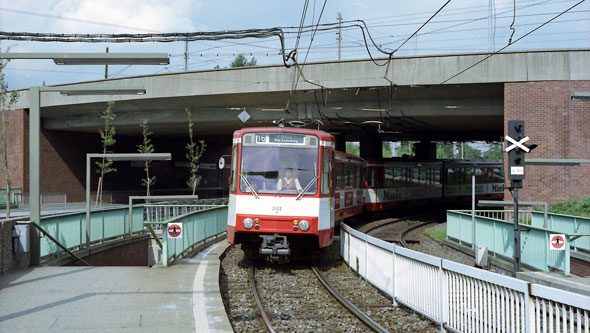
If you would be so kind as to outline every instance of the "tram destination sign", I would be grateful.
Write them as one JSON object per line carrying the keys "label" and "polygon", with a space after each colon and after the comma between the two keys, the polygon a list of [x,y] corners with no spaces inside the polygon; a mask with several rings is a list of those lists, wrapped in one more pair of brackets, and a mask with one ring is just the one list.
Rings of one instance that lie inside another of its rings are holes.
{"label": "tram destination sign", "polygon": [[301,145],[305,145],[305,136],[301,135],[286,134],[280,133],[274,134],[270,133],[268,134],[256,134],[256,144],[280,144]]}

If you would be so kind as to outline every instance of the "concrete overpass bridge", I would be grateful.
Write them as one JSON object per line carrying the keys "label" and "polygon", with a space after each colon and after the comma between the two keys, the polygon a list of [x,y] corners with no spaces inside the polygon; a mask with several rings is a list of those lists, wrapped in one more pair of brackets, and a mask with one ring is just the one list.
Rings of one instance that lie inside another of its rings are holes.
{"label": "concrete overpass bridge", "polygon": [[[524,119],[527,124],[527,135],[539,146],[530,157],[543,158],[590,158],[590,101],[571,99],[575,92],[590,92],[590,49],[574,50],[505,52],[498,54],[451,80],[445,81],[462,70],[484,58],[488,54],[466,54],[394,58],[387,66],[377,66],[369,60],[311,63],[304,66],[297,87],[292,86],[297,74],[295,67],[271,66],[211,70],[144,76],[68,84],[64,87],[103,87],[144,86],[147,94],[135,96],[66,96],[55,92],[42,94],[41,111],[44,148],[41,159],[58,170],[58,181],[42,183],[42,191],[57,191],[60,187],[77,194],[81,189],[83,174],[77,170],[83,162],[85,152],[96,151],[98,147],[97,130],[102,124],[98,114],[105,109],[105,101],[114,100],[117,117],[114,123],[121,138],[117,151],[135,150],[134,140],[140,135],[139,124],[146,118],[160,141],[155,146],[176,144],[180,147],[174,160],[183,160],[181,137],[186,137],[186,121],[185,108],[190,108],[197,125],[197,133],[208,139],[210,156],[204,160],[213,163],[222,154],[228,153],[228,143],[232,131],[245,126],[272,126],[272,120],[282,119],[305,122],[322,119],[321,128],[335,134],[341,143],[347,140],[361,140],[361,153],[366,156],[380,153],[379,140],[398,140],[500,140],[504,135],[507,119]],[[590,170],[588,166],[573,167],[530,167],[528,188],[522,196],[533,201],[555,201],[563,198],[590,195]],[[23,110],[14,115],[24,134],[27,126],[28,90],[23,90],[16,108]],[[19,139],[21,150],[20,164],[26,166],[26,136]],[[236,116],[245,109],[252,117],[244,125]],[[27,172],[21,174],[18,181],[26,188]],[[550,178],[549,187],[543,184]]]}

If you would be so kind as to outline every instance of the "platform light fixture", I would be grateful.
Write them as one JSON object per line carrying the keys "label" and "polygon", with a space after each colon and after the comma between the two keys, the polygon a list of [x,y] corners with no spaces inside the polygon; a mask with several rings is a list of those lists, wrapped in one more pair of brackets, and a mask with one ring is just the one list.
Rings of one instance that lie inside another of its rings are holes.
{"label": "platform light fixture", "polygon": [[87,88],[83,87],[79,88],[73,87],[75,88],[63,88],[59,89],[60,94],[71,96],[94,95],[142,95],[146,94],[146,89],[142,87],[109,88],[108,87],[102,88]]}
{"label": "platform light fixture", "polygon": [[168,65],[170,62],[169,55],[165,53],[0,53],[0,59],[27,59],[32,60],[49,59],[53,60],[56,65]]}
{"label": "platform light fixture", "polygon": [[361,108],[362,111],[367,111],[382,112],[387,111],[383,108]]}

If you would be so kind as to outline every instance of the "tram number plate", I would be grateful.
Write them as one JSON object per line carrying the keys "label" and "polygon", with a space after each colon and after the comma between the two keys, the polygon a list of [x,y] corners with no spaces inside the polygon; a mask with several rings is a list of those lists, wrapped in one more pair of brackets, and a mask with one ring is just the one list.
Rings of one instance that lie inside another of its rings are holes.
{"label": "tram number plate", "polygon": [[282,211],[282,207],[280,206],[273,206],[272,209],[273,212],[278,213],[281,211]]}

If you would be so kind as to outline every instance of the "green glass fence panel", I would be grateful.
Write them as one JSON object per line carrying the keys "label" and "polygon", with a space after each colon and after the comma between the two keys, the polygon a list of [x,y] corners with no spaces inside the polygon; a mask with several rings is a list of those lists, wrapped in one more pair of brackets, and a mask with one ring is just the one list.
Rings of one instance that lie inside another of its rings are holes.
{"label": "green glass fence panel", "polygon": [[529,231],[521,232],[521,242],[522,246],[521,251],[521,260],[528,265],[540,270],[547,270],[547,262],[546,241],[546,231],[531,229]]}
{"label": "green glass fence panel", "polygon": [[[53,254],[58,251],[58,246],[47,237],[42,237],[40,240],[41,254],[39,255],[43,256]],[[53,236],[57,235],[58,231],[59,220],[57,219],[47,222],[42,222],[41,225],[49,234]]]}
{"label": "green glass fence panel", "polygon": [[113,210],[104,211],[103,216],[104,225],[103,230],[104,230],[103,239],[107,239],[121,236],[125,234],[128,229],[125,229],[125,217],[128,213],[123,211]]}
{"label": "green glass fence panel", "polygon": [[99,241],[103,239],[104,231],[104,211],[96,211],[98,212],[93,212],[90,217],[90,237],[90,241],[93,242]]}
{"label": "green glass fence panel", "polygon": [[[195,244],[226,230],[227,212],[227,207],[206,209],[190,213],[173,219],[177,223],[182,223],[183,230],[181,238],[175,239],[168,238],[167,243],[168,253],[167,258],[170,259],[176,258]],[[162,237],[167,237],[166,232]]]}
{"label": "green glass fence panel", "polygon": [[144,213],[144,208],[142,207],[134,207],[132,211],[133,217],[133,232],[138,232],[143,230],[144,226],[143,227]]}

